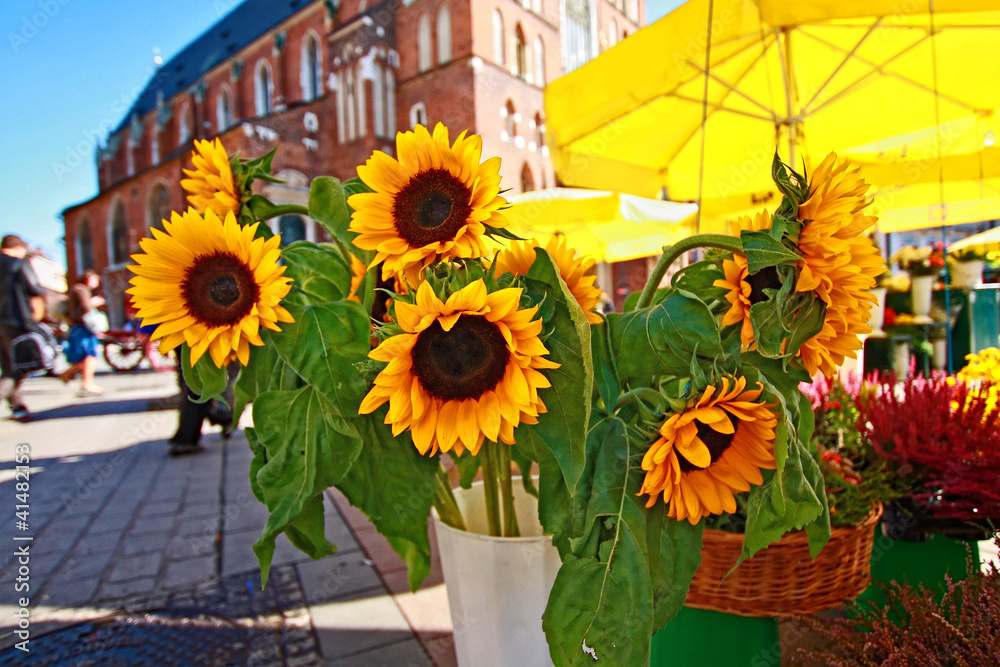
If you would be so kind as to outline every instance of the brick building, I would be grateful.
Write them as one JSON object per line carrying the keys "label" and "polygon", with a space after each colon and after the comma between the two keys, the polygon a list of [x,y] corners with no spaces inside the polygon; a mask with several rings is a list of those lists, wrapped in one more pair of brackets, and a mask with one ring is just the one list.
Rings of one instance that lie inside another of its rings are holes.
{"label": "brick building", "polygon": [[[644,23],[644,6],[637,0],[387,0],[371,6],[364,0],[245,0],[157,71],[119,126],[111,132],[97,154],[98,195],[63,212],[69,276],[76,276],[89,267],[102,273],[112,326],[120,325],[126,317],[127,262],[150,227],[187,205],[179,183],[183,167],[189,167],[193,140],[220,137],[228,151],[255,158],[278,146],[274,169],[285,184],[262,184],[261,192],[277,203],[306,203],[310,179],[323,173],[350,179],[375,148],[393,155],[396,130],[444,122],[454,135],[464,129],[483,136],[484,155],[502,157],[503,186],[514,193],[556,185],[545,141],[542,91],[546,82],[584,63],[638,29]],[[287,243],[299,239],[322,240],[322,227],[299,216],[286,216],[271,223]]]}

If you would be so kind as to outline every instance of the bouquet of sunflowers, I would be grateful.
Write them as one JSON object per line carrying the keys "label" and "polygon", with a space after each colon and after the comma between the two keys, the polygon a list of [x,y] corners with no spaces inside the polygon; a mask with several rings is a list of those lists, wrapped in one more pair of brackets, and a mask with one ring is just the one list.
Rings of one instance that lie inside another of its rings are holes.
{"label": "bouquet of sunflowers", "polygon": [[[877,249],[862,234],[876,219],[865,214],[867,185],[857,171],[831,154],[808,179],[774,159],[773,176],[784,197],[778,210],[734,222],[732,235],[698,235],[666,249],[645,289],[622,313],[599,317],[591,261],[556,241],[544,246],[518,238],[507,228],[497,158],[482,160],[480,138],[462,133],[453,141],[440,125],[398,134],[395,158],[376,151],[352,180],[316,177],[303,213],[325,226],[333,242],[281,244],[261,220],[293,210],[250,193],[253,179],[270,179],[270,156],[250,161],[228,156],[220,143],[200,142],[185,182],[193,208],[173,215],[134,258],[133,301],[165,351],[180,346],[185,377],[203,401],[223,393],[229,364],[239,365],[235,414],[251,402],[254,426],[245,432],[255,456],[249,473],[254,492],[271,514],[255,547],[265,579],[278,533],[316,559],[335,550],[324,536],[322,493],[334,485],[371,520],[407,564],[414,589],[430,571],[427,519],[433,506],[448,525],[463,526],[441,459],[451,457],[467,479],[481,473],[492,534],[517,535],[511,504],[512,466],[537,473],[538,517],[563,559],[543,620],[553,661],[562,666],[606,658],[613,664],[648,664],[650,637],[679,611],[700,560],[705,517],[736,510],[735,494],[746,493],[745,559],[794,529],[806,529],[815,555],[831,531],[822,474],[810,450],[814,414],[797,384],[818,372],[828,375],[860,346],[881,265]],[[707,249],[705,257],[677,273],[668,287],[659,284],[671,262],[695,247]]]}

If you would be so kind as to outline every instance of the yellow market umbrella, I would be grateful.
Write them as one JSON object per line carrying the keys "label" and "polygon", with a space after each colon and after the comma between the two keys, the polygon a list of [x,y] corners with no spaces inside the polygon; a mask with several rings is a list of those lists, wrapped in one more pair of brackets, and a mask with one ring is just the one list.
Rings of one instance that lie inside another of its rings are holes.
{"label": "yellow market umbrella", "polygon": [[508,197],[511,206],[503,210],[511,231],[523,238],[536,238],[544,244],[553,234],[566,236],[568,246],[575,248],[580,255],[589,255],[602,262],[616,262],[659,254],[663,245],[672,244],[693,233],[697,205],[663,201],[608,191],[567,188],[551,188]]}
{"label": "yellow market umbrella", "polygon": [[[733,214],[778,204],[769,169],[775,148],[793,166],[813,168],[829,151],[865,154],[868,147],[908,133],[934,141],[932,155],[976,155],[986,136],[980,130],[1000,105],[1000,12],[996,2],[983,0],[937,0],[930,15],[927,2],[900,3],[895,0],[690,0],[670,14],[633,35],[588,64],[550,83],[545,94],[547,132],[558,177],[565,184],[608,188],[650,196],[666,188],[669,200],[702,202],[702,230],[724,231]],[[971,128],[968,141],[939,142],[938,128],[964,123]],[[940,187],[911,192],[914,206],[940,205]],[[897,185],[868,179],[881,188]],[[703,109],[707,114],[702,136]]]}
{"label": "yellow market umbrella", "polygon": [[984,255],[991,252],[1000,251],[1000,227],[995,227],[985,231],[968,237],[950,244],[947,249],[948,253],[964,250],[974,249]]}

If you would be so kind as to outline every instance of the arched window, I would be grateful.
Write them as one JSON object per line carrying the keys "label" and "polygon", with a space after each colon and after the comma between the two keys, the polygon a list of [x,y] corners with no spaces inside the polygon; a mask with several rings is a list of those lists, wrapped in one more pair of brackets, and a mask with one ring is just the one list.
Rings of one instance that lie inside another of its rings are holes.
{"label": "arched window", "polygon": [[178,144],[185,144],[191,137],[193,123],[192,112],[190,104],[185,102],[182,107],[179,115],[178,138]]}
{"label": "arched window", "polygon": [[522,193],[534,190],[534,185],[533,176],[529,166],[526,162],[521,169],[521,191]]}
{"label": "arched window", "polygon": [[163,229],[163,220],[170,220],[171,209],[169,201],[169,194],[165,186],[161,183],[155,183],[151,189],[148,197],[147,206],[147,228],[152,228]]}
{"label": "arched window", "polygon": [[505,127],[503,140],[514,140],[517,136],[517,115],[514,107],[512,101],[508,100],[505,106],[502,110],[502,114],[505,119]]}
{"label": "arched window", "polygon": [[78,273],[82,273],[86,269],[94,267],[91,226],[89,219],[83,217],[77,226],[76,242],[77,266]]}
{"label": "arched window", "polygon": [[452,36],[450,12],[447,5],[442,5],[438,13],[436,30],[437,34],[437,45],[438,63],[443,64],[451,60],[452,56]]}
{"label": "arched window", "polygon": [[564,0],[564,6],[565,20],[561,31],[564,47],[563,69],[564,73],[572,71],[591,60],[594,56],[591,37],[594,21],[589,0]]}
{"label": "arched window", "polygon": [[302,241],[306,240],[306,231],[305,222],[301,216],[297,215],[284,215],[279,220],[279,233],[281,237],[281,244],[283,247],[297,241]]}
{"label": "arched window", "polygon": [[515,28],[515,37],[514,74],[522,79],[526,77],[528,73],[527,60],[524,33],[519,23]]}
{"label": "arched window", "polygon": [[430,17],[425,13],[420,16],[418,27],[418,66],[420,72],[424,72],[430,69],[432,64],[431,25]]}
{"label": "arched window", "polygon": [[544,87],[546,83],[545,68],[544,45],[541,36],[536,36],[534,43],[534,83],[539,86]]}
{"label": "arched window", "polygon": [[270,114],[273,109],[272,103],[273,89],[273,83],[270,64],[265,60],[261,60],[257,66],[255,74],[255,107],[257,116],[265,116]]}
{"label": "arched window", "polygon": [[119,200],[113,204],[108,227],[108,235],[109,265],[116,265],[124,264],[128,260],[129,250],[128,228],[125,216],[124,204]]}
{"label": "arched window", "polygon": [[627,18],[633,21],[638,21],[638,0],[625,0],[625,13]]}
{"label": "arched window", "polygon": [[609,48],[615,46],[617,43],[618,38],[617,33],[618,31],[617,24],[614,18],[609,20],[609,25],[607,41],[607,45]]}
{"label": "arched window", "polygon": [[303,100],[309,102],[322,95],[323,89],[323,80],[319,42],[315,34],[310,32],[303,41],[301,58],[300,81]]}
{"label": "arched window", "polygon": [[535,142],[539,150],[545,147],[545,129],[544,122],[540,114],[537,112],[534,118],[535,138]]}
{"label": "arched window", "polygon": [[493,50],[494,61],[499,64],[503,65],[505,60],[504,53],[504,35],[503,20],[499,10],[494,10],[492,18]]}
{"label": "arched window", "polygon": [[411,107],[409,112],[410,128],[413,129],[419,124],[427,127],[426,109],[423,102],[418,102]]}
{"label": "arched window", "polygon": [[232,97],[228,85],[222,85],[219,89],[216,100],[216,109],[217,129],[220,134],[233,125]]}

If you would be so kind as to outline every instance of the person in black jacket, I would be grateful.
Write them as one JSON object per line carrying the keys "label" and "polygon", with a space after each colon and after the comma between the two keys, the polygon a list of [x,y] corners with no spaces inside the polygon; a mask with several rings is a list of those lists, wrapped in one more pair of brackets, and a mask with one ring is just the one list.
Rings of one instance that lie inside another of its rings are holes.
{"label": "person in black jacket", "polygon": [[7,400],[12,412],[11,419],[22,421],[30,420],[30,414],[23,402],[19,389],[24,376],[12,366],[11,343],[16,337],[35,329],[29,298],[43,295],[43,291],[33,270],[26,259],[27,245],[19,236],[9,234],[0,239],[0,371],[0,401]]}

